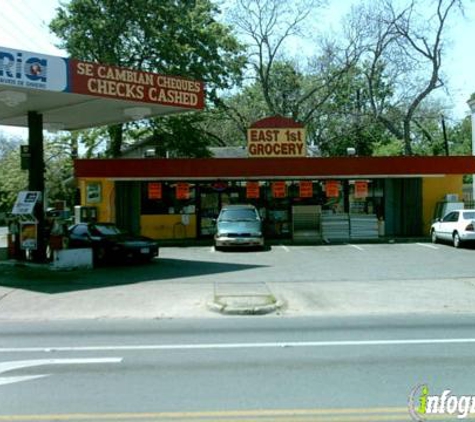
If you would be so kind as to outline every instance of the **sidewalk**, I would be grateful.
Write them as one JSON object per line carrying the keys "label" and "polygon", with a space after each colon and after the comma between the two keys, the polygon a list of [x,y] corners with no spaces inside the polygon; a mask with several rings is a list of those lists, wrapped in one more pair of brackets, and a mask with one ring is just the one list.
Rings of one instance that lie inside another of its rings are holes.
{"label": "sidewalk", "polygon": [[[175,279],[156,279],[160,263],[134,267],[130,266],[105,268],[88,271],[56,272],[37,266],[29,267],[19,266],[4,261],[0,266],[0,321],[78,319],[129,318],[147,319],[166,318],[221,318],[228,317],[209,309],[217,286],[215,282],[206,281],[206,276]],[[364,282],[281,282],[265,283],[265,287],[273,297],[283,302],[283,307],[265,317],[273,317],[355,315],[475,313],[475,278],[469,279],[410,280],[391,280]],[[249,288],[245,283],[242,288]]]}

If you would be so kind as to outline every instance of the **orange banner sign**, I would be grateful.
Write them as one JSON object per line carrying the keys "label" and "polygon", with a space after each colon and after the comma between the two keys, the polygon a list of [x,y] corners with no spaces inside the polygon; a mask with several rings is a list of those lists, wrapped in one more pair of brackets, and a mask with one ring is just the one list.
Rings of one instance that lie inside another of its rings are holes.
{"label": "orange banner sign", "polygon": [[180,200],[184,200],[189,199],[189,184],[187,183],[177,183],[176,186],[176,198]]}
{"label": "orange banner sign", "polygon": [[356,198],[366,198],[368,195],[368,182],[364,181],[355,181],[355,185],[354,196]]}
{"label": "orange banner sign", "polygon": [[300,195],[298,195],[302,198],[309,198],[313,197],[313,185],[311,181],[300,181],[299,187]]}
{"label": "orange banner sign", "polygon": [[162,184],[158,182],[150,182],[152,183],[148,183],[148,199],[162,199]]}
{"label": "orange banner sign", "polygon": [[285,198],[286,196],[286,186],[285,182],[279,182],[273,182],[272,185],[272,193],[274,198]]}
{"label": "orange banner sign", "polygon": [[248,181],[246,185],[246,197],[248,198],[252,198],[256,199],[259,198],[260,195],[259,182]]}
{"label": "orange banner sign", "polygon": [[326,196],[330,198],[335,198],[339,197],[340,183],[341,182],[335,181],[329,181],[325,182],[325,188]]}

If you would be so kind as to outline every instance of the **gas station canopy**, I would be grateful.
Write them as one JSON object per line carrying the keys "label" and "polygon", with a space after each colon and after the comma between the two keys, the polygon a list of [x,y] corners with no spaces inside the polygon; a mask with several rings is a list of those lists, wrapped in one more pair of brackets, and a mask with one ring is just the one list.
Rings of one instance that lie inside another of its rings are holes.
{"label": "gas station canopy", "polygon": [[6,48],[0,46],[0,125],[22,126],[28,127],[28,112],[33,111],[43,116],[44,129],[55,130],[72,130],[119,123],[157,116],[204,109],[204,83],[185,78],[169,76],[135,70]]}

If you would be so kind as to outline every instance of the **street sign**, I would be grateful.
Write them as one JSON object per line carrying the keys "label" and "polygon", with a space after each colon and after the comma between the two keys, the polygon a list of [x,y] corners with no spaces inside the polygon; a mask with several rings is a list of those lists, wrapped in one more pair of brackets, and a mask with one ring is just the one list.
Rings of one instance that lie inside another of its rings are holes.
{"label": "street sign", "polygon": [[[12,210],[12,214],[17,215],[33,215],[35,206],[41,199],[41,192],[37,191],[22,191],[18,193],[17,199]],[[33,221],[37,221],[34,218]]]}

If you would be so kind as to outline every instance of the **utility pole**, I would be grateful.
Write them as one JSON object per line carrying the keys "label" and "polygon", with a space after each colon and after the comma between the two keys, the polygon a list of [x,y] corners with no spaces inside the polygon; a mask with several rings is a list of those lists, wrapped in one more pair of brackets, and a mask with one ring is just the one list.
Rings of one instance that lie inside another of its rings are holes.
{"label": "utility pole", "polygon": [[451,155],[449,153],[449,147],[447,135],[444,115],[441,115],[441,120],[443,132],[444,142],[445,155],[447,156]]}

